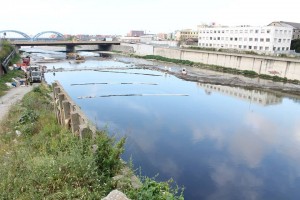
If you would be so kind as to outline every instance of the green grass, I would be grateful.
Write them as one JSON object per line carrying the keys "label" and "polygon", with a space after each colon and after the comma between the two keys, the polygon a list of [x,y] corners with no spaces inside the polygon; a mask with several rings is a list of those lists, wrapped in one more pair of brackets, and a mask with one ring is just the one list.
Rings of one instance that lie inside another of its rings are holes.
{"label": "green grass", "polygon": [[233,68],[229,68],[215,65],[208,65],[201,63],[194,62],[187,60],[172,59],[160,56],[152,55],[141,56],[129,55],[136,57],[144,59],[153,59],[161,61],[174,63],[177,64],[182,64],[186,65],[200,68],[205,69],[209,69],[209,70],[221,72],[233,74],[238,74],[251,78],[260,78],[270,80],[277,82],[291,83],[296,84],[300,84],[300,80],[292,80],[285,78],[287,77],[283,78],[278,76],[274,76],[262,74],[259,74],[254,71],[248,70],[241,70]]}
{"label": "green grass", "polygon": [[[117,188],[123,191],[132,199],[151,199],[150,196],[154,199],[183,199],[182,194],[177,194],[178,188],[172,189],[170,182],[155,182],[153,178],[142,179],[142,186],[138,189],[134,188],[129,180],[130,173],[121,180],[115,180],[113,177],[119,174],[125,166],[120,157],[124,149],[125,137],[118,141],[113,138],[109,137],[105,131],[97,132],[95,139],[80,139],[76,137],[68,130],[58,124],[53,111],[52,98],[48,95],[50,91],[48,87],[43,85],[36,88],[25,96],[20,104],[16,105],[10,110],[9,114],[1,124],[0,129],[0,193],[2,199],[100,199],[107,195],[111,190]],[[21,136],[17,136],[16,131],[20,132]],[[119,182],[123,182],[123,186],[119,186]],[[92,148],[95,144],[97,148]]]}

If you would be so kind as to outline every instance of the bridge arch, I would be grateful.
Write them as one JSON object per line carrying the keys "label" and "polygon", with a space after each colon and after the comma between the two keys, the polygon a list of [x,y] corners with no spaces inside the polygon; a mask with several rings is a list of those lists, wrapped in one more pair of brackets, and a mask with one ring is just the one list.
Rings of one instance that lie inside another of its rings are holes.
{"label": "bridge arch", "polygon": [[4,30],[0,31],[0,33],[4,33],[11,32],[16,33],[21,35],[25,38],[27,39],[31,39],[32,38],[28,35],[20,31],[12,30]]}
{"label": "bridge arch", "polygon": [[60,38],[63,39],[64,37],[64,35],[58,32],[54,31],[45,31],[41,32],[37,34],[33,37],[32,36],[32,40],[36,40],[42,35],[48,33],[52,33],[57,35],[59,39]]}

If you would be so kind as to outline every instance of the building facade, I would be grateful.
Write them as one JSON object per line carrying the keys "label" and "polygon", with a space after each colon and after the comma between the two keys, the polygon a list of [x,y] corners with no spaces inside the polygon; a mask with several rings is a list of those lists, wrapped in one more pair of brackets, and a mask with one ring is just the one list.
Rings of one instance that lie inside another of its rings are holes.
{"label": "building facade", "polygon": [[144,31],[131,30],[127,35],[129,37],[139,37],[145,35]]}
{"label": "building facade", "polygon": [[198,26],[198,46],[207,48],[228,49],[233,49],[243,51],[252,51],[271,54],[274,53],[289,53],[290,49],[291,40],[292,40],[293,29],[289,27],[266,26],[262,27],[254,27],[246,26],[232,27],[210,26]]}
{"label": "building facade", "polygon": [[296,39],[300,39],[300,23],[288,22],[280,21],[276,21],[278,22],[273,22],[270,24],[268,25],[271,26],[288,27],[294,28],[293,29],[293,34],[292,38],[293,40]]}
{"label": "building facade", "polygon": [[197,30],[187,29],[183,29],[185,30],[177,31],[177,32],[175,36],[176,36],[176,40],[178,41],[180,40],[184,40],[188,39],[193,38],[197,39],[198,37],[198,32]]}

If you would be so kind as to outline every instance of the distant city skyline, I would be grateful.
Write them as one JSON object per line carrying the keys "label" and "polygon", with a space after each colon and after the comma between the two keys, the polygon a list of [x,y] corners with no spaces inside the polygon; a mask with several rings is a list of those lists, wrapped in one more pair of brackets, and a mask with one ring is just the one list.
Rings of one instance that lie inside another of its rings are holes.
{"label": "distant city skyline", "polygon": [[162,1],[156,0],[149,1],[137,0],[113,0],[109,1],[93,0],[45,0],[41,1],[35,0],[11,0],[5,2],[4,7],[0,13],[0,30],[16,30],[21,31],[29,35],[34,35],[42,31],[57,31],[64,34],[87,34],[94,35],[98,34],[117,35],[125,35],[131,30],[142,30],[147,33],[169,33],[176,30],[187,29],[197,29],[197,25],[214,23],[232,26],[242,25],[261,26],[267,25],[273,21],[281,21],[300,22],[300,17],[298,10],[298,1],[294,0],[278,1],[280,0],[267,0],[263,1],[255,0],[248,1],[236,0],[213,0],[209,1],[193,0],[166,0]]}

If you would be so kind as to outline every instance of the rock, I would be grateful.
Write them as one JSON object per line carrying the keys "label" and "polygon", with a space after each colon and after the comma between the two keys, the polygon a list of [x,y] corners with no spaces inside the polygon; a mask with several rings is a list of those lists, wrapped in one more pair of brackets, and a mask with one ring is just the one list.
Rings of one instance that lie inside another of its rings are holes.
{"label": "rock", "polygon": [[22,134],[19,130],[16,130],[16,135],[19,136]]}
{"label": "rock", "polygon": [[104,198],[101,200],[131,200],[127,198],[126,195],[121,192],[117,190],[114,190],[112,191]]}

